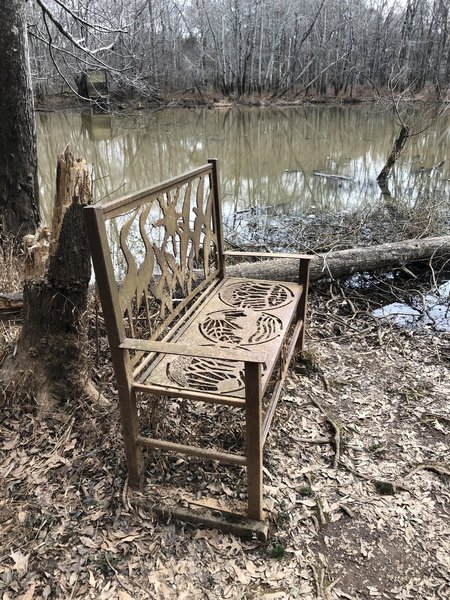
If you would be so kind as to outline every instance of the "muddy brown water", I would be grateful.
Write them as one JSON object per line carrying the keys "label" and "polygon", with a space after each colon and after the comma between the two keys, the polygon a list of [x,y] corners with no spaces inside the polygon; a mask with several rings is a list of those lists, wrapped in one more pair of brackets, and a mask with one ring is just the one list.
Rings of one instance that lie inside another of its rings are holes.
{"label": "muddy brown water", "polygon": [[[320,106],[279,108],[227,108],[207,110],[167,109],[153,113],[142,113],[136,116],[118,115],[92,115],[73,112],[55,113],[37,113],[41,210],[45,223],[50,218],[54,195],[56,157],[68,143],[73,151],[84,155],[91,166],[93,177],[93,193],[96,201],[106,197],[113,198],[151,185],[204,163],[208,157],[220,158],[221,186],[225,214],[230,214],[248,209],[275,205],[292,212],[334,212],[356,208],[381,198],[375,179],[391,147],[397,127],[385,110],[371,105],[341,107]],[[450,158],[448,152],[450,137],[450,118],[446,116],[439,119],[423,133],[411,139],[408,147],[395,169],[390,185],[392,193],[407,195],[413,202],[419,191],[448,197],[450,190]],[[315,172],[343,176],[345,180],[319,176]],[[439,169],[427,170],[444,160],[444,165]]]}

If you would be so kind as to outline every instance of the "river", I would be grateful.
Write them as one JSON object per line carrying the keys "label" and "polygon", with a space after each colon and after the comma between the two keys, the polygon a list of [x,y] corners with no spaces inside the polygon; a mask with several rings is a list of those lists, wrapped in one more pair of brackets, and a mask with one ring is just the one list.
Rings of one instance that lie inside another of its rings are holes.
{"label": "river", "polygon": [[[38,147],[41,209],[44,222],[48,223],[54,198],[56,158],[68,143],[74,152],[83,154],[92,168],[94,201],[114,197],[146,187],[202,164],[210,157],[219,157],[224,211],[229,214],[250,208],[275,205],[293,212],[335,212],[353,209],[379,199],[380,191],[375,180],[389,152],[398,127],[386,111],[376,105],[358,106],[315,106],[275,108],[167,109],[151,113],[143,112],[137,115],[94,115],[71,112],[37,113]],[[442,116],[423,132],[410,140],[407,149],[396,165],[390,184],[392,193],[414,200],[419,192],[448,197],[450,189],[450,162],[447,157],[450,138],[450,119]],[[315,172],[338,175],[350,179],[333,179],[316,175]],[[444,166],[431,172],[425,171],[444,160]]]}

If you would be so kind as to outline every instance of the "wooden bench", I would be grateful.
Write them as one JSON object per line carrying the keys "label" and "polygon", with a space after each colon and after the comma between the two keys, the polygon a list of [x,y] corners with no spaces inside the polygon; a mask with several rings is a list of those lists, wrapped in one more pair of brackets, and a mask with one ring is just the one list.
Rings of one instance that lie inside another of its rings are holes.
{"label": "wooden bench", "polygon": [[[86,225],[117,383],[130,487],[139,489],[144,479],[143,448],[147,447],[240,465],[247,469],[248,519],[263,520],[263,449],[291,358],[303,348],[310,255],[244,253],[224,251],[217,160],[210,160],[207,164],[156,186],[112,201],[87,207],[84,211]],[[239,455],[219,449],[209,449],[141,435],[136,399],[137,392],[242,408],[245,415],[245,452]],[[255,256],[299,258],[299,282],[287,283],[226,277],[226,257],[249,258]]]}

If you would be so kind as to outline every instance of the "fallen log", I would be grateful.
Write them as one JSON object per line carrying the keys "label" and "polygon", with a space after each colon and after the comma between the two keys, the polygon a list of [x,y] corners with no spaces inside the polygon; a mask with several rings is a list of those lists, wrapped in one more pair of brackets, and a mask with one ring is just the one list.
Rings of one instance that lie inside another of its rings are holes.
{"label": "fallen log", "polygon": [[[412,262],[428,261],[438,258],[443,259],[450,258],[450,236],[442,236],[429,238],[413,239],[367,247],[361,247],[318,254],[311,261],[310,281],[315,281],[326,278],[336,279],[359,272],[371,272],[380,271],[391,268],[401,268]],[[268,253],[268,259],[255,262],[246,262],[228,266],[227,273],[232,276],[245,277],[259,276],[274,280],[291,281],[296,279],[298,272],[298,261],[287,259],[271,259]],[[20,313],[23,305],[23,296],[21,292],[11,294],[0,294],[0,318],[3,312],[5,318],[12,313]]]}
{"label": "fallen log", "polygon": [[17,315],[21,312],[23,305],[23,292],[15,292],[7,294],[0,293],[0,318],[5,317],[8,315]]}
{"label": "fallen log", "polygon": [[[315,256],[311,262],[310,281],[316,281],[323,278],[338,279],[359,272],[373,272],[380,271],[395,267],[400,268],[414,262],[429,261],[436,258],[450,258],[450,236],[446,236],[418,239],[412,239],[372,246],[333,251]],[[269,279],[283,281],[292,281],[298,277],[298,261],[287,259],[271,259],[255,262],[246,262],[228,267],[227,274],[231,276],[242,277],[260,276]]]}
{"label": "fallen log", "polygon": [[355,180],[352,177],[341,175],[326,173],[320,172],[318,171],[314,171],[314,175],[317,176],[336,180],[353,181]]}

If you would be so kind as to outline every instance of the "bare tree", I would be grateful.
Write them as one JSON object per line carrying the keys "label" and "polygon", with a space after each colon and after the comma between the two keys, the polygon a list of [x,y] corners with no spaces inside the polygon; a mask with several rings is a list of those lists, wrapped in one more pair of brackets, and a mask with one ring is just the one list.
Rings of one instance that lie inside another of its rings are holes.
{"label": "bare tree", "polygon": [[117,88],[129,95],[135,91],[143,97],[192,89],[202,94],[206,88],[226,94],[269,94],[276,97],[314,89],[317,93],[352,94],[356,86],[365,86],[364,72],[380,90],[387,86],[393,64],[402,72],[403,80],[398,80],[399,91],[406,90],[413,75],[418,73],[415,92],[425,88],[430,81],[437,82],[442,90],[450,81],[449,7],[447,0],[407,0],[396,5],[388,0],[306,0],[300,4],[297,0],[159,0],[93,0],[89,2],[78,0],[35,0],[41,7],[41,17],[34,16],[30,30],[34,37],[33,47],[39,57],[41,70],[43,47],[56,64],[49,62],[48,71],[59,71],[72,86],[73,76],[82,70],[107,65]]}
{"label": "bare tree", "polygon": [[414,93],[416,79],[403,92],[395,94],[395,76],[391,80],[391,100],[380,97],[380,101],[390,113],[399,129],[390,152],[382,169],[376,178],[383,192],[388,192],[387,181],[396,162],[405,150],[408,140],[412,137],[418,136],[434,125],[439,118],[447,109],[447,103],[441,101],[437,103],[434,94],[434,86],[430,87],[431,100],[422,98],[419,106]]}

